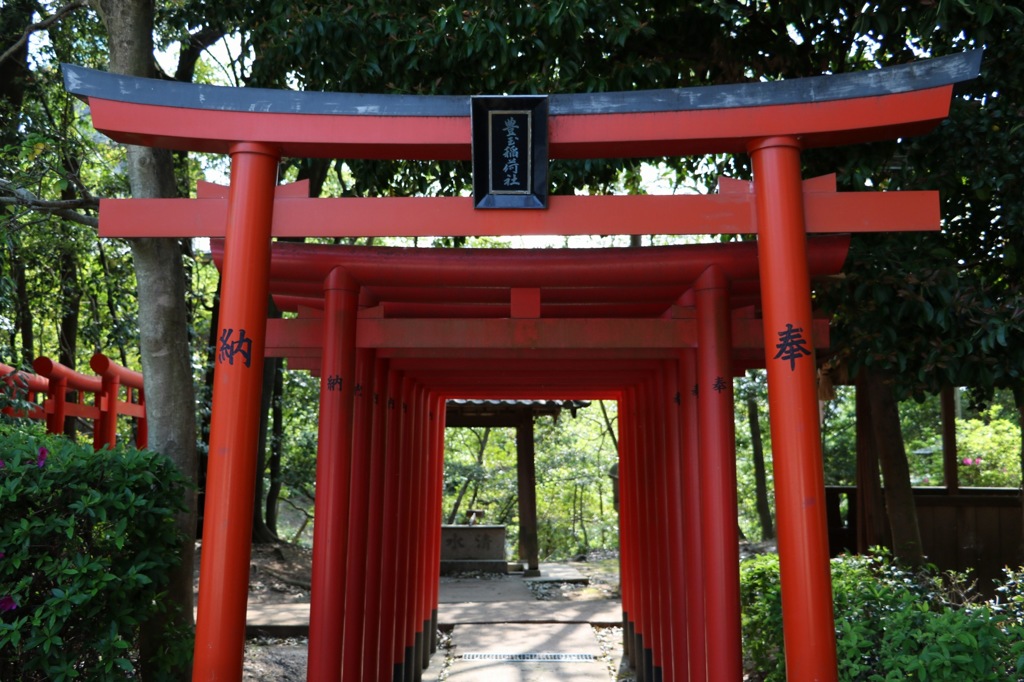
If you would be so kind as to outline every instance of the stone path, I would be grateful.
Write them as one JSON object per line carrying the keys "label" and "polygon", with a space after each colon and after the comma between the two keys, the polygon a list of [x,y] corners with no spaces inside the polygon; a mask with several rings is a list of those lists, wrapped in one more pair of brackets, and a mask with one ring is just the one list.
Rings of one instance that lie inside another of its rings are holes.
{"label": "stone path", "polygon": [[[616,679],[614,672],[621,658],[621,635],[603,638],[611,643],[612,651],[604,653],[593,628],[621,626],[621,602],[606,600],[574,601],[538,601],[526,582],[586,582],[586,578],[573,568],[562,565],[541,565],[541,578],[503,577],[499,579],[443,578],[440,587],[438,617],[440,627],[450,632],[447,649],[439,649],[423,674],[423,682],[479,682],[548,682],[603,681]],[[309,604],[274,604],[270,605],[250,605],[247,615],[247,629],[250,636],[301,637],[308,635]]]}
{"label": "stone path", "polygon": [[[621,624],[621,603],[617,601],[537,601],[527,583],[562,582],[585,584],[588,580],[573,567],[552,564],[541,566],[541,577],[497,580],[443,579],[440,592],[439,623],[452,626],[448,651],[439,650],[424,673],[423,682],[446,680],[450,682],[574,682],[615,679],[592,626],[616,626]],[[615,650],[612,668],[618,666],[621,650]]]}
{"label": "stone path", "polygon": [[[495,624],[488,627],[457,625],[452,632],[450,659],[446,679],[450,682],[549,682],[566,682],[604,680],[609,679],[609,672],[605,663],[600,660],[600,649],[592,627],[585,623],[521,623],[517,624]],[[431,682],[440,676],[439,666],[433,663],[423,676],[424,682]]]}

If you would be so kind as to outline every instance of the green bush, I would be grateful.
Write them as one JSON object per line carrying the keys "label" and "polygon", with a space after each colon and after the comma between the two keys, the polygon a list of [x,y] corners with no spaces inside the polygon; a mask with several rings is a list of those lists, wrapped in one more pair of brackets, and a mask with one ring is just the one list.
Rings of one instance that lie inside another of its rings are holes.
{"label": "green bush", "polygon": [[[138,678],[140,625],[168,610],[164,594],[168,570],[180,562],[174,515],[181,507],[187,484],[169,460],[154,453],[121,448],[97,452],[61,438],[36,436],[0,429],[0,680],[109,680]],[[165,633],[163,649],[152,669],[147,661],[146,679],[159,679],[165,675],[162,666],[179,665],[188,653],[189,633]]]}
{"label": "green bush", "polygon": [[[832,573],[839,680],[877,682],[908,679],[939,681],[1019,680],[1024,669],[1024,574],[1011,573],[999,592],[999,599],[986,603],[964,602],[961,576],[941,576],[933,569],[913,572],[902,569],[883,554],[864,556],[844,556],[832,561]],[[785,681],[785,672],[778,556],[764,555],[744,562],[741,568],[741,588],[745,665],[752,680]]]}

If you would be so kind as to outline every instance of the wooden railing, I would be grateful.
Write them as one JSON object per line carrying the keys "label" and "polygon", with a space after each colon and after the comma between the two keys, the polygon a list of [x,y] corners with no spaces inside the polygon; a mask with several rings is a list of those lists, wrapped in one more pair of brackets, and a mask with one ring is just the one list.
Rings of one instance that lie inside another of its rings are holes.
{"label": "wooden railing", "polygon": [[[0,363],[0,378],[5,383],[2,388],[13,401],[26,401],[31,406],[9,405],[2,409],[5,415],[45,420],[48,433],[63,434],[65,421],[69,417],[83,418],[93,421],[93,445],[96,451],[106,446],[113,447],[117,440],[117,417],[126,416],[134,419],[135,447],[146,448],[148,437],[142,374],[128,369],[97,352],[89,362],[95,375],[83,374],[45,356],[37,358],[32,364],[36,374],[21,371]],[[68,398],[69,393],[73,393],[73,399]],[[121,399],[122,386],[125,393]]]}

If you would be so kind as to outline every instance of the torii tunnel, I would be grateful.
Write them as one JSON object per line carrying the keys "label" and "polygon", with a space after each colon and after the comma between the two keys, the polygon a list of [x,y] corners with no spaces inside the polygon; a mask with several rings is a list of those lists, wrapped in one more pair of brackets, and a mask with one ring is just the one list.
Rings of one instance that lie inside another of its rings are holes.
{"label": "torii tunnel", "polygon": [[[544,210],[476,209],[470,197],[308,199],[304,185],[276,186],[281,156],[390,159],[471,159],[470,98],[287,92],[191,85],[116,76],[65,65],[66,88],[89,101],[95,127],[120,142],[231,155],[230,188],[201,184],[197,199],[101,201],[100,222],[103,236],[209,236],[223,272],[193,680],[241,680],[262,359],[279,355],[321,377],[308,680],[416,679],[429,658],[438,593],[444,401],[451,398],[610,399],[619,401],[622,589],[626,652],[647,680],[742,680],[732,376],[748,367],[767,367],[788,679],[800,682],[837,678],[814,352],[827,342],[827,323],[811,311],[811,280],[841,270],[850,232],[939,229],[938,196],[933,192],[836,192],[834,177],[802,179],[801,150],[925,133],[947,115],[953,84],[977,76],[981,55],[975,52],[867,72],[779,82],[673,90],[551,96],[547,123],[551,158],[651,157],[716,153],[749,153],[754,181],[721,180],[718,194],[665,196],[552,196]],[[756,241],[698,246],[592,250],[454,250],[339,247],[272,242],[274,236],[756,233]],[[267,321],[268,296],[298,317]]]}

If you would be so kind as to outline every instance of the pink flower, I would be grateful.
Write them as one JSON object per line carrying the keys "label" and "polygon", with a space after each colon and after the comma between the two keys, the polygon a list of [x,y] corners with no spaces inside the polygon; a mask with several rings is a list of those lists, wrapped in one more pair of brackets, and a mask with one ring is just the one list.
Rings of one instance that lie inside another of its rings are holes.
{"label": "pink flower", "polygon": [[961,462],[965,465],[970,466],[973,462],[971,458],[964,458]]}
{"label": "pink flower", "polygon": [[11,595],[6,595],[0,598],[0,613],[14,610],[18,608],[18,604]]}
{"label": "pink flower", "polygon": [[38,453],[37,462],[37,466],[41,468],[45,465],[48,455],[48,449],[44,446],[40,446]]}

